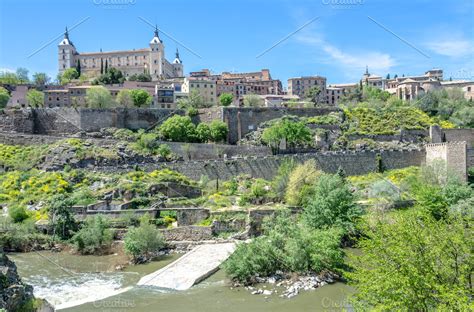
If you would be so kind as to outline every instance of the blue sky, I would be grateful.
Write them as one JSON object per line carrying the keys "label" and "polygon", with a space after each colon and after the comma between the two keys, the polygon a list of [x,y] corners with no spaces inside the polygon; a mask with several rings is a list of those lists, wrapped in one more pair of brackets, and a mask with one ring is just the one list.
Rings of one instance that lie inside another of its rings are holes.
{"label": "blue sky", "polygon": [[[147,47],[154,31],[143,19],[155,24],[172,38],[161,33],[168,59],[173,60],[175,48],[179,47],[186,73],[208,67],[214,72],[229,71],[252,71],[269,68],[273,77],[285,81],[290,77],[306,75],[322,75],[327,77],[329,83],[351,82],[359,79],[367,63],[370,72],[382,75],[422,74],[429,68],[444,68],[446,77],[474,79],[474,1],[449,0],[389,0],[220,0],[179,1],[157,0],[53,0],[49,1],[29,0],[0,0],[0,70],[27,67],[31,72],[45,72],[54,77],[57,72],[57,44],[65,26],[72,27],[80,21],[86,20],[70,32],[70,37],[79,52],[104,51]],[[260,57],[255,57],[292,33],[293,34]],[[49,42],[53,42],[33,55],[29,56]],[[294,33],[297,29],[314,19],[307,26]],[[172,40],[177,40],[192,52]],[[342,6],[340,2],[353,4]]]}

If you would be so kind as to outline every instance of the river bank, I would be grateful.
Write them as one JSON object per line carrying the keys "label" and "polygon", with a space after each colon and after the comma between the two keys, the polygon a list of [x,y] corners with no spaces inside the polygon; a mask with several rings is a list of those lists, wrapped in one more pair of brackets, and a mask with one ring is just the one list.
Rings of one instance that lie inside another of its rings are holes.
{"label": "river bank", "polygon": [[[34,287],[36,296],[46,298],[59,309],[63,311],[149,311],[158,308],[168,311],[240,311],[297,311],[318,310],[340,311],[342,306],[346,305],[346,297],[353,289],[339,282],[312,290],[302,292],[297,296],[291,299],[280,298],[277,294],[266,296],[255,296],[243,287],[233,288],[223,271],[219,271],[201,283],[188,290],[179,292],[153,288],[134,286],[142,276],[161,268],[179,258],[180,254],[168,255],[146,264],[126,267],[121,271],[106,271],[112,268],[110,264],[120,255],[96,256],[77,256],[62,252],[57,253],[44,251],[43,252],[8,254],[17,264],[18,270],[23,279]],[[258,284],[257,287],[267,289],[276,286],[269,284]],[[46,256],[50,261],[45,260]]]}

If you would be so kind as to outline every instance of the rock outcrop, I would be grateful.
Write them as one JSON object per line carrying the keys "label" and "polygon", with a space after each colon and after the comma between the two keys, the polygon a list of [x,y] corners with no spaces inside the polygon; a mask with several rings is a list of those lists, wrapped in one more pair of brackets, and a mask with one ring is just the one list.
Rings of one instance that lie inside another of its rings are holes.
{"label": "rock outcrop", "polygon": [[2,252],[0,252],[0,311],[3,309],[7,311],[36,311],[47,312],[54,311],[54,309],[47,301],[35,298],[33,294],[33,287],[23,282],[18,275],[16,265]]}

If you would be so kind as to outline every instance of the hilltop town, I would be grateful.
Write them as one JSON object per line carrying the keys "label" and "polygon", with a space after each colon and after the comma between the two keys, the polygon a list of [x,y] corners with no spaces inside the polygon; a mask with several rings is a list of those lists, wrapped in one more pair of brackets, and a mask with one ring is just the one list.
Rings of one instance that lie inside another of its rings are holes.
{"label": "hilltop town", "polygon": [[[58,76],[53,79],[44,73],[31,74],[24,68],[0,74],[0,248],[7,252],[49,251],[65,257],[92,255],[108,258],[114,272],[172,255],[187,254],[158,271],[140,275],[137,285],[182,290],[190,288],[222,267],[232,287],[244,287],[249,294],[289,299],[299,293],[337,282],[355,285],[354,305],[425,311],[428,307],[462,311],[472,304],[472,285],[467,286],[472,273],[471,253],[474,162],[474,82],[443,77],[443,69],[430,69],[418,76],[372,74],[368,67],[358,80],[351,83],[329,83],[323,74],[288,78],[286,87],[266,69],[243,73],[230,72],[214,73],[207,69],[188,73],[177,49],[173,62],[165,57],[165,45],[156,28],[147,48],[122,51],[82,52],[67,30],[58,45]],[[32,289],[19,279],[15,265],[2,254],[1,264],[10,279],[0,279],[0,311],[36,307]],[[415,296],[405,280],[414,276],[436,286],[420,287],[422,295]],[[59,308],[70,306],[59,296],[52,294],[48,301]],[[351,247],[362,250],[353,263],[345,259]],[[106,298],[94,293],[94,304]],[[386,291],[399,294],[395,301]]]}

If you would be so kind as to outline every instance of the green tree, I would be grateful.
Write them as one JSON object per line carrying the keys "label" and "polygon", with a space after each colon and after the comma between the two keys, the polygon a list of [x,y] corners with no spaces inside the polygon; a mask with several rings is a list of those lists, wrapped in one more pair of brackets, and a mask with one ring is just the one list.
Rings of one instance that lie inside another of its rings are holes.
{"label": "green tree", "polygon": [[96,85],[100,84],[104,85],[113,84],[122,84],[125,80],[125,78],[120,70],[113,68],[107,69],[107,59],[106,61],[106,68],[104,74],[102,74],[97,78],[93,80],[92,84]]}
{"label": "green tree", "polygon": [[134,104],[131,94],[130,90],[126,89],[123,89],[119,91],[116,98],[117,103],[124,107],[132,107]]}
{"label": "green tree", "polygon": [[147,82],[151,82],[152,80],[152,78],[150,74],[146,73],[141,73],[139,74],[134,74],[130,76],[128,80],[131,81]]}
{"label": "green tree", "polygon": [[211,131],[209,125],[205,123],[199,123],[197,127],[196,128],[196,135],[199,141],[200,142],[205,143],[209,141],[211,137]]}
{"label": "green tree", "polygon": [[259,95],[253,94],[246,94],[248,95],[244,95],[243,100],[244,106],[249,107],[259,107],[263,105],[263,101]]}
{"label": "green tree", "polygon": [[178,104],[177,107],[181,109],[187,109],[185,110],[193,109],[197,109],[202,108],[209,107],[209,104],[205,102],[204,98],[200,95],[199,91],[194,89],[190,92],[188,97],[178,100]]}
{"label": "green tree", "polygon": [[20,67],[21,68],[17,68],[16,73],[16,75],[20,83],[25,84],[25,83],[29,83],[29,75],[28,77],[29,72],[28,69]]}
{"label": "green tree", "polygon": [[109,227],[109,223],[107,219],[103,216],[99,214],[92,217],[88,217],[85,221],[85,223],[79,231],[72,237],[72,241],[75,245],[78,251],[82,254],[93,254],[104,249],[109,247],[112,242],[113,238],[113,234]]}
{"label": "green tree", "polygon": [[307,202],[308,198],[310,198],[313,191],[313,186],[317,181],[317,180],[322,173],[318,169],[315,160],[308,160],[302,164],[296,165],[293,170],[289,174],[285,196],[286,204],[294,206],[300,206]]}
{"label": "green tree", "polygon": [[72,214],[71,209],[74,203],[72,199],[63,194],[54,195],[50,200],[48,209],[50,222],[53,229],[54,235],[58,235],[62,239],[69,239],[77,227],[77,225]]}
{"label": "green tree", "polygon": [[33,81],[35,85],[40,86],[48,85],[51,79],[46,73],[38,72],[34,74],[33,75]]}
{"label": "green tree", "polygon": [[64,70],[62,74],[59,75],[59,79],[60,84],[64,85],[70,83],[72,80],[80,78],[76,68],[69,68],[65,70]]}
{"label": "green tree", "polygon": [[364,235],[358,245],[361,250],[360,256],[353,255],[350,262],[354,271],[346,274],[357,290],[353,298],[355,307],[364,310],[389,311],[469,311],[472,307],[472,274],[473,270],[472,253],[473,239],[472,227],[467,227],[462,219],[456,218],[446,221],[437,221],[428,214],[423,214],[415,209],[394,213],[378,219],[376,224],[365,223],[362,227]]}
{"label": "green tree", "polygon": [[274,153],[278,153],[280,144],[284,139],[289,149],[294,149],[297,147],[302,147],[311,143],[312,139],[311,131],[308,127],[303,121],[297,122],[290,120],[286,119],[282,119],[274,123],[269,127],[264,130],[262,134],[262,141],[267,145],[271,147]]}
{"label": "green tree", "polygon": [[35,89],[32,89],[27,92],[26,97],[28,104],[31,107],[37,108],[39,107],[43,107],[44,105],[44,93]]}
{"label": "green tree", "polygon": [[182,142],[191,142],[195,140],[196,136],[196,126],[192,122],[190,116],[185,116],[175,115],[166,120],[159,128],[159,132],[162,138],[169,141]]}
{"label": "green tree", "polygon": [[138,262],[140,257],[144,257],[146,259],[156,252],[163,248],[165,245],[164,240],[161,234],[154,224],[150,224],[150,219],[148,215],[145,215],[140,221],[140,227],[135,227],[129,228],[124,238],[125,248],[126,253],[131,255],[134,261]]}
{"label": "green tree", "polygon": [[229,93],[222,93],[219,98],[220,104],[225,107],[231,105],[233,101],[233,95]]}
{"label": "green tree", "polygon": [[307,97],[309,101],[316,105],[317,104],[320,102],[320,96],[322,92],[320,87],[318,86],[312,86],[307,93]]}
{"label": "green tree", "polygon": [[140,89],[134,89],[130,91],[130,95],[133,101],[133,104],[138,107],[148,106],[150,105],[152,101],[152,97],[147,91]]}
{"label": "green tree", "polygon": [[210,123],[209,127],[210,131],[210,139],[214,142],[223,142],[227,140],[227,135],[229,130],[227,124],[224,122],[216,120],[214,120]]}
{"label": "green tree", "polygon": [[112,106],[113,106],[114,102],[110,93],[109,90],[102,86],[95,86],[88,89],[87,88],[86,95],[85,99],[86,97],[87,106],[91,108],[108,108]]}
{"label": "green tree", "polygon": [[313,228],[320,228],[337,227],[345,230],[345,232],[354,232],[355,228],[355,223],[361,214],[360,208],[355,204],[354,197],[346,182],[338,175],[323,174],[319,177],[317,182],[313,187],[313,194],[304,206],[303,217],[304,222],[309,226]]}
{"label": "green tree", "polygon": [[10,98],[10,94],[9,93],[4,87],[0,87],[0,109],[5,108]]}
{"label": "green tree", "polygon": [[77,61],[76,68],[79,78],[81,75],[81,66],[79,58]]}
{"label": "green tree", "polygon": [[8,84],[15,85],[20,84],[20,82],[16,74],[16,73],[11,72],[7,71],[2,71],[4,72],[0,72],[0,83],[4,84]]}

